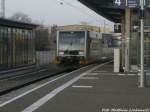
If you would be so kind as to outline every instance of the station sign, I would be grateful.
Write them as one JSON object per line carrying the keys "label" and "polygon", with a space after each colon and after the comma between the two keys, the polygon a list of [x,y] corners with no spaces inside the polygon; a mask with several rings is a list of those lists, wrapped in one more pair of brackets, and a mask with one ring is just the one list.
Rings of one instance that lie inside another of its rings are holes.
{"label": "station sign", "polygon": [[[114,8],[125,9],[126,7],[133,8],[139,8],[139,1],[141,0],[113,0],[113,6]],[[149,1],[150,1],[150,0],[147,0]]]}
{"label": "station sign", "polygon": [[126,5],[126,0],[113,0],[113,6],[114,8],[125,9]]}
{"label": "station sign", "polygon": [[127,7],[132,8],[138,8],[139,6],[139,1],[141,0],[127,0]]}

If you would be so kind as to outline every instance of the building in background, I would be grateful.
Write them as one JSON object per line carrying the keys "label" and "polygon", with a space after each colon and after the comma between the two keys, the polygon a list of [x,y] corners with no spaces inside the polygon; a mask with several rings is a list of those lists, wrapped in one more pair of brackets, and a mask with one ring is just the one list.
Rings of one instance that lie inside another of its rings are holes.
{"label": "building in background", "polygon": [[55,46],[57,27],[58,26],[54,25],[52,26],[47,27],[45,26],[41,26],[36,29],[36,34],[35,32],[36,38],[36,52],[37,66],[50,65],[48,64],[52,63],[55,57]]}
{"label": "building in background", "polygon": [[56,39],[58,26],[56,25],[52,25],[54,26],[50,26],[49,28],[50,42],[50,46],[51,50],[55,50],[56,48]]}
{"label": "building in background", "polygon": [[35,32],[36,38],[36,51],[46,51],[50,50],[50,38],[48,28],[44,27],[40,27],[36,29],[36,34]]}

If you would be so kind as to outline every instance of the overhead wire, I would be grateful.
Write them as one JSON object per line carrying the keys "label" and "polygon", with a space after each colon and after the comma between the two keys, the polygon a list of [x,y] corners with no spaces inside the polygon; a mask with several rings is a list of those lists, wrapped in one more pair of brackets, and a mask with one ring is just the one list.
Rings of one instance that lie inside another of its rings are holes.
{"label": "overhead wire", "polygon": [[[88,13],[80,8],[65,0],[56,0],[60,3],[61,3],[62,6],[63,4],[64,3],[69,6],[79,11],[80,13],[85,14],[91,18],[92,20],[93,18],[93,16]],[[99,22],[104,20],[101,19],[96,19],[95,17],[94,21]],[[76,0],[70,0],[73,1],[78,1]]]}

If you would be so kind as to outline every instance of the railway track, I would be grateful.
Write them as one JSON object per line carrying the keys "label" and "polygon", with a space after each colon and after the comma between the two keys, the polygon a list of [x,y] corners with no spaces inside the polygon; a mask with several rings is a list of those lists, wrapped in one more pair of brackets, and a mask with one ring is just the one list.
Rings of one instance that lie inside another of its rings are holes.
{"label": "railway track", "polygon": [[[0,83],[1,87],[5,87],[4,88],[0,88],[0,96],[4,95],[8,93],[24,87],[35,83],[46,79],[57,75],[61,75],[62,74],[71,72],[75,70],[83,67],[87,66],[89,65],[84,65],[86,66],[82,66],[70,67],[60,70],[55,69],[55,70],[48,69],[44,68],[37,71],[30,72],[27,74],[23,74],[10,77],[1,78],[0,81]],[[100,63],[104,63],[102,62],[97,62]],[[94,64],[98,64],[96,63],[91,63]],[[108,61],[103,61],[106,62]],[[10,82],[10,86],[9,84]]]}
{"label": "railway track", "polygon": [[37,71],[30,72],[23,74],[16,75],[14,76],[4,77],[0,79],[0,96],[1,96],[10,92],[24,87],[32,84],[43,80],[49,78],[53,76],[59,75],[61,74],[70,72],[78,68],[73,67],[75,68],[68,68],[60,70],[53,70],[53,71],[49,69],[44,68]]}
{"label": "railway track", "polygon": [[21,77],[31,75],[37,73],[43,72],[47,70],[48,69],[43,68],[42,69],[35,71],[30,71],[20,74],[14,75],[4,76],[0,78],[0,82],[9,80]]}
{"label": "railway track", "polygon": [[25,67],[11,70],[8,70],[0,72],[0,80],[1,80],[13,77],[20,75],[22,75],[30,73],[36,70],[40,70],[39,69],[35,69],[35,66],[31,66],[33,67]]}

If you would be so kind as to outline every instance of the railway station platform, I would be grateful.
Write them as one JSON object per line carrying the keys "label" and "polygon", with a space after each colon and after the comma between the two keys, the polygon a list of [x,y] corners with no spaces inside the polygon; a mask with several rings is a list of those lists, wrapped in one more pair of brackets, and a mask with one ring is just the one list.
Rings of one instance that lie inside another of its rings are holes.
{"label": "railway station platform", "polygon": [[[138,76],[135,74],[130,75],[119,73],[113,73],[113,63],[112,63],[107,63],[99,65],[91,65],[72,72],[68,74],[63,75],[47,80],[41,85],[36,84],[33,89],[24,91],[25,90],[20,90],[24,93],[20,93],[20,94],[11,98],[6,101],[2,101],[0,97],[0,111],[1,112],[150,112],[150,85],[145,88],[138,88]],[[150,77],[147,75],[147,82],[150,82]],[[8,96],[6,94],[3,98]]]}

